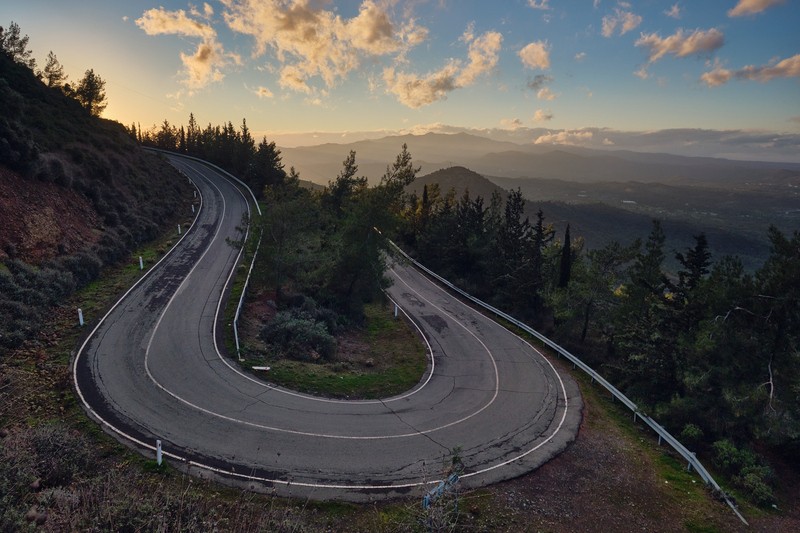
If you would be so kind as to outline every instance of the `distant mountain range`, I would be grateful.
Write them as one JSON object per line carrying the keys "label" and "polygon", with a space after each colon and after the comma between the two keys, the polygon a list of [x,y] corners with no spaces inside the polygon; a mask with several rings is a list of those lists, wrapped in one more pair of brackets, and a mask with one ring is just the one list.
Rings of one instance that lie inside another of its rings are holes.
{"label": "distant mountain range", "polygon": [[505,198],[508,190],[519,188],[528,202],[527,214],[532,218],[539,208],[562,236],[568,222],[575,234],[583,237],[588,248],[597,248],[613,240],[625,243],[648,236],[653,218],[661,220],[667,236],[666,250],[669,259],[679,250],[692,246],[694,234],[705,233],[716,258],[726,255],[739,255],[747,268],[756,269],[768,254],[767,229],[771,223],[786,233],[800,228],[800,164],[746,161],[564,146],[525,144],[486,138],[464,132],[452,134],[399,135],[344,144],[329,143],[316,146],[281,149],[286,167],[294,166],[304,180],[325,185],[341,171],[343,161],[351,150],[355,151],[360,174],[376,184],[406,143],[415,163],[421,170],[412,188],[420,192],[425,184],[438,183],[443,194],[454,188],[458,197],[468,188],[472,197],[482,196],[487,200],[496,189]]}
{"label": "distant mountain range", "polygon": [[689,184],[721,184],[738,186],[744,184],[781,182],[785,177],[781,171],[800,172],[800,164],[738,161],[724,159],[647,153],[620,150],[614,151],[591,149],[565,145],[522,144],[495,140],[467,133],[448,134],[430,133],[423,135],[399,135],[344,144],[327,143],[322,145],[281,149],[284,162],[287,166],[294,166],[303,179],[325,185],[341,171],[342,162],[351,150],[355,151],[361,175],[368,177],[373,183],[378,181],[405,143],[423,174],[454,166],[463,166],[484,175],[516,178],[520,177],[554,179],[587,183],[602,181],[630,181]]}
{"label": "distant mountain range", "polygon": [[[736,212],[713,216],[705,212],[689,214],[684,210],[653,207],[630,200],[631,204],[604,202],[597,199],[586,198],[580,203],[553,200],[536,192],[538,180],[524,180],[502,179],[499,184],[463,167],[451,167],[420,177],[410,186],[410,190],[420,195],[424,185],[438,184],[443,194],[451,189],[455,189],[457,201],[468,188],[471,198],[484,197],[486,206],[493,192],[498,191],[505,200],[509,190],[503,184],[522,182],[521,190],[526,198],[526,213],[532,220],[539,209],[543,211],[546,223],[553,225],[558,239],[562,239],[568,223],[571,227],[571,235],[583,238],[588,249],[597,248],[615,240],[626,245],[638,238],[645,239],[652,228],[653,218],[660,219],[667,238],[665,245],[667,267],[676,267],[673,251],[681,251],[694,245],[693,236],[703,232],[707,236],[714,258],[718,259],[725,255],[738,255],[747,269],[755,269],[762,263],[769,251],[766,236],[767,223],[756,222],[755,217]],[[648,184],[637,184],[645,191],[651,191],[649,202],[667,201],[675,192],[679,196],[671,201],[677,201],[688,191],[669,186],[667,191],[660,191],[664,186],[656,184],[653,190]],[[622,184],[610,185],[606,184],[598,190],[610,189],[622,194],[636,194]],[[571,186],[565,182],[551,182],[550,186],[555,191],[557,183]],[[751,195],[743,194],[741,202],[751,199]],[[721,203],[726,203],[729,198],[723,198]]]}

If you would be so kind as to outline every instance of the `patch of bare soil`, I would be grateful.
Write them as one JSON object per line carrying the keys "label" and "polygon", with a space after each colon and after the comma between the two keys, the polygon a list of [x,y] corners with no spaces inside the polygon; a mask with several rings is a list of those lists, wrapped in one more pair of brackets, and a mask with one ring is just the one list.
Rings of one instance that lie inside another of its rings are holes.
{"label": "patch of bare soil", "polygon": [[51,183],[37,182],[36,187],[31,187],[23,178],[7,169],[0,167],[0,252],[0,260],[7,258],[9,250],[21,259],[36,264],[59,255],[68,255],[85,248],[98,241],[100,233],[94,230],[103,227],[100,218],[86,198],[71,190]]}

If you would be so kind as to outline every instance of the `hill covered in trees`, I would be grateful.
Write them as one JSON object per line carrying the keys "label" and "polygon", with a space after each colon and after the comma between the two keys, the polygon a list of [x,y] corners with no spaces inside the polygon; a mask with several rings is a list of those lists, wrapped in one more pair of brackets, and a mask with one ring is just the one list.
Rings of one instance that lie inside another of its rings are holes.
{"label": "hill covered in trees", "polygon": [[[422,263],[479,298],[540,329],[592,365],[688,446],[712,460],[718,469],[727,473],[745,496],[762,505],[772,504],[775,475],[768,461],[800,469],[800,249],[800,232],[786,235],[773,226],[766,231],[770,247],[766,260],[749,274],[735,255],[711,255],[711,233],[697,232],[674,251],[669,250],[662,222],[650,220],[649,231],[640,236],[587,249],[571,224],[557,230],[549,221],[549,209],[576,222],[591,206],[573,206],[573,212],[559,211],[559,204],[537,203],[534,214],[518,188],[504,196],[480,177],[460,168],[420,177],[408,201],[400,240]],[[457,193],[452,184],[463,184],[465,179],[475,187]],[[668,257],[675,266],[667,268]]]}
{"label": "hill covered in trees", "polygon": [[126,258],[131,250],[161,234],[179,215],[189,211],[189,186],[172,167],[160,158],[145,152],[131,140],[124,127],[115,122],[101,119],[58,86],[50,86],[33,72],[29,59],[25,61],[3,49],[0,55],[0,226],[3,230],[0,234],[0,348],[13,348],[34,336],[43,313],[75,290],[96,278],[102,268]]}

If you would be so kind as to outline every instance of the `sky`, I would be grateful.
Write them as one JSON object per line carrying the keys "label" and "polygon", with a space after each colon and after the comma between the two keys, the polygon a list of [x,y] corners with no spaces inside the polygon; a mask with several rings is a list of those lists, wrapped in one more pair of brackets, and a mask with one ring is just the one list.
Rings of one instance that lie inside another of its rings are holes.
{"label": "sky", "polygon": [[344,142],[391,133],[475,131],[525,142],[637,149],[637,137],[644,133],[663,141],[646,149],[700,155],[800,162],[800,7],[797,0],[612,1],[608,0],[222,0],[194,3],[183,0],[83,0],[79,2],[15,0],[0,5],[0,24],[18,23],[41,69],[51,49],[74,82],[90,68],[107,82],[108,107],[102,116],[148,129],[164,122],[187,124],[190,111],[201,126],[246,120],[251,131],[283,145],[315,144],[317,140]]}

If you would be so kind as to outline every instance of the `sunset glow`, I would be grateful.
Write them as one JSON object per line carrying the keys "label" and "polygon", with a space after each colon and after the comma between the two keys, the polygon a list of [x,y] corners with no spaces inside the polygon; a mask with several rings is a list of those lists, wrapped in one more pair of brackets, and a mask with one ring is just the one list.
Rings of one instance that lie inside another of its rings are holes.
{"label": "sunset glow", "polygon": [[[403,131],[445,131],[448,127],[529,132],[531,142],[570,142],[598,147],[613,141],[613,135],[597,135],[585,128],[604,129],[615,135],[679,129],[724,131],[726,136],[773,135],[774,146],[743,147],[744,153],[769,159],[798,161],[800,130],[800,44],[797,34],[800,10],[796,3],[771,1],[655,2],[520,0],[497,2],[440,0],[413,2],[384,1],[237,0],[191,3],[184,0],[115,2],[92,0],[78,4],[31,0],[2,6],[2,25],[14,20],[30,38],[30,46],[40,65],[51,49],[74,81],[91,67],[107,81],[108,107],[103,116],[147,129],[164,121],[184,125],[192,111],[200,124],[248,121],[251,131],[288,145],[315,143],[311,135],[284,135],[324,132],[360,137]],[[732,146],[729,154],[708,153],[735,157],[738,148]]]}

